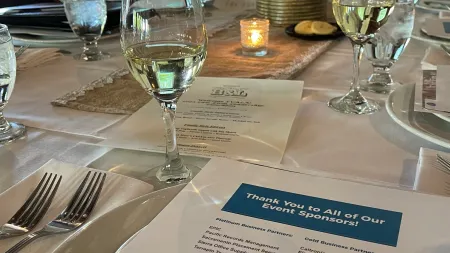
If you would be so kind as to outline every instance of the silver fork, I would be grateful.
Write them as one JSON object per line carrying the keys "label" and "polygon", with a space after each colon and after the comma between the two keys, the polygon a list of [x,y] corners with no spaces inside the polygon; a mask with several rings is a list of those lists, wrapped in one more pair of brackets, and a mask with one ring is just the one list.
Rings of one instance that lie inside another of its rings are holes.
{"label": "silver fork", "polygon": [[60,184],[62,177],[56,174],[51,174],[45,173],[39,183],[22,206],[13,216],[8,222],[0,227],[0,239],[8,238],[25,234],[32,230],[39,222],[43,217],[51,204]]}
{"label": "silver fork", "polygon": [[32,242],[39,238],[46,236],[70,232],[75,230],[82,226],[86,222],[90,215],[96,204],[105,181],[106,175],[105,173],[97,172],[96,171],[91,178],[91,172],[88,172],[64,211],[63,211],[52,221],[47,224],[44,228],[29,235],[23,239],[7,251],[4,253],[16,253]]}

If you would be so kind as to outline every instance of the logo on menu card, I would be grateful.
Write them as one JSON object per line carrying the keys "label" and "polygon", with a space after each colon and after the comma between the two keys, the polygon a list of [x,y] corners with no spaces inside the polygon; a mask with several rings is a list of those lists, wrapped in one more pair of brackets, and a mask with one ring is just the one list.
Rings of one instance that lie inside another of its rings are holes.
{"label": "logo on menu card", "polygon": [[234,87],[216,87],[212,89],[211,95],[216,96],[237,97],[247,97],[248,95],[246,89]]}

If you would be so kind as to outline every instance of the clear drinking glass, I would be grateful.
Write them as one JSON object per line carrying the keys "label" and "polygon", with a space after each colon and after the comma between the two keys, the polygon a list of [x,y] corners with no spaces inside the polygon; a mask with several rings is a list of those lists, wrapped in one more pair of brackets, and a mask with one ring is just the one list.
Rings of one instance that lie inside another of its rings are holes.
{"label": "clear drinking glass", "polygon": [[121,46],[130,71],[146,92],[153,96],[162,109],[162,114],[166,129],[166,163],[163,165],[149,171],[149,181],[155,176],[158,182],[179,182],[189,178],[200,169],[184,164],[179,155],[174,122],[177,102],[183,93],[187,91],[202,68],[206,55],[207,39],[201,0],[175,0],[171,1],[161,0],[122,0]]}
{"label": "clear drinking glass", "polygon": [[16,60],[15,56],[14,47],[12,43],[12,39],[6,25],[0,24],[0,143],[2,144],[13,141],[24,136],[26,132],[26,128],[21,124],[12,122],[8,122],[3,115],[3,111],[8,102],[12,92],[14,88],[16,76]]}
{"label": "clear drinking glass", "polygon": [[415,15],[414,6],[414,0],[397,0],[394,10],[389,18],[388,22],[375,34],[374,38],[370,39],[365,45],[365,54],[368,60],[372,63],[373,69],[373,73],[365,84],[361,85],[362,90],[386,94],[390,92],[394,84],[390,72],[390,70],[393,65],[399,58],[409,43],[414,25],[414,19]]}
{"label": "clear drinking glass", "polygon": [[96,42],[101,38],[107,18],[107,8],[105,0],[64,0],[65,12],[71,28],[76,35],[83,41],[84,45],[82,48],[82,53],[74,56],[74,58],[78,60],[93,61],[101,60],[110,57],[108,53],[100,51]]}
{"label": "clear drinking glass", "polygon": [[339,112],[350,114],[371,114],[381,109],[377,102],[366,98],[360,93],[359,74],[359,69],[360,61],[363,51],[363,47],[366,42],[373,37],[376,32],[386,23],[394,5],[394,0],[332,0],[333,12],[337,22],[340,27],[351,41],[354,53],[353,78],[350,91],[342,97],[334,98],[327,103],[329,107]]}

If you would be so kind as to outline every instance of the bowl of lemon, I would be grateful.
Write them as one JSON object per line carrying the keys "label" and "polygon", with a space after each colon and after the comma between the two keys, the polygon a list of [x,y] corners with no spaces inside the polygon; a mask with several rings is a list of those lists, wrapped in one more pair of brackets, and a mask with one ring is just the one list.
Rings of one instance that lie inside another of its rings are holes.
{"label": "bowl of lemon", "polygon": [[296,24],[291,25],[285,29],[286,34],[290,36],[295,37],[306,40],[313,40],[317,41],[322,40],[328,40],[335,39],[344,35],[340,28],[335,24],[322,21],[305,20],[300,22]]}

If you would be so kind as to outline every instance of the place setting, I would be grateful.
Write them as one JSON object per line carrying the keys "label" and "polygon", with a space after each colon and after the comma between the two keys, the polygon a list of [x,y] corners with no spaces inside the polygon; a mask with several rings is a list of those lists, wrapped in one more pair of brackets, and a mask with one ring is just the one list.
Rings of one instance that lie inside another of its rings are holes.
{"label": "place setting", "polygon": [[445,101],[448,94],[445,69],[450,62],[450,57],[442,48],[434,47],[430,47],[427,51],[421,65],[421,72],[417,74],[417,80],[416,84],[404,85],[398,88],[389,96],[386,108],[390,116],[401,126],[410,132],[440,146],[450,148],[450,136],[448,135],[449,121],[449,108]]}
{"label": "place setting", "polygon": [[[75,1],[64,1],[64,4],[56,2],[50,3],[40,3],[25,5],[0,8],[0,22],[9,25],[15,44],[20,45],[31,45],[34,47],[47,47],[51,45],[55,47],[77,45],[84,34],[96,34],[97,40],[103,34],[102,39],[106,39],[113,38],[118,36],[118,30],[120,10],[120,1],[90,1],[83,3]],[[101,14],[97,19],[86,20],[88,16],[76,16],[76,12],[87,12],[99,9]],[[80,30],[78,28],[81,24],[89,26]],[[72,31],[74,27],[77,32],[75,35]],[[30,23],[23,20],[33,21]]]}
{"label": "place setting", "polygon": [[0,215],[2,226],[0,230],[0,250],[7,252],[47,252],[56,250],[64,241],[77,236],[83,226],[94,221],[110,211],[135,198],[152,192],[153,187],[141,181],[106,172],[98,171],[52,160],[21,182],[0,195],[0,201],[4,207]]}
{"label": "place setting", "polygon": [[428,1],[422,0],[417,2],[416,6],[417,12],[417,18],[415,21],[415,28],[413,32],[412,36],[416,39],[437,44],[449,45],[449,41],[448,30],[445,30],[450,17],[450,10],[447,5],[449,5],[447,1],[432,0]]}

